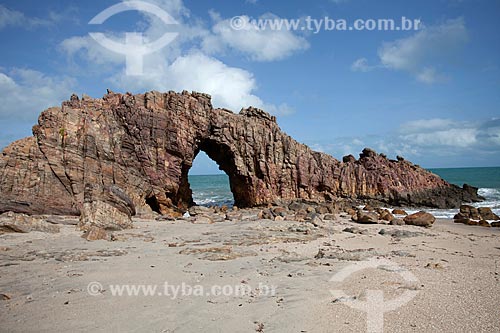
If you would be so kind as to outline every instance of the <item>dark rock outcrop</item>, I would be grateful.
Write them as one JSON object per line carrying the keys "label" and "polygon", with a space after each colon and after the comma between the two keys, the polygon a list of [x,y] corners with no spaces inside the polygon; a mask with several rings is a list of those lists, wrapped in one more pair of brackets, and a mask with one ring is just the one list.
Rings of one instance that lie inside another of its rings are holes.
{"label": "dark rock outcrop", "polygon": [[478,210],[479,215],[480,215],[482,220],[500,220],[500,217],[493,212],[490,207],[479,207]]}
{"label": "dark rock outcrop", "polygon": [[228,174],[236,205],[240,207],[254,206],[297,199],[320,202],[340,198],[372,199],[395,205],[417,205],[433,207],[458,207],[461,203],[479,200],[476,189],[468,187],[463,189],[450,184],[433,174],[401,158],[395,161],[368,149],[363,150],[359,160],[348,156],[342,163],[329,155],[313,151],[281,131],[274,117],[259,109],[250,107],[236,114],[224,109],[213,109],[209,95],[199,93],[151,92],[137,95],[109,93],[101,99],[79,98],[74,95],[60,107],[51,108],[41,113],[38,123],[33,129],[33,136],[13,143],[5,149],[0,157],[0,212],[11,211],[32,214],[60,214],[79,215],[83,207],[85,184],[98,184],[102,187],[117,185],[131,201],[139,214],[154,211],[164,214],[184,212],[193,202],[188,180],[188,172],[197,154],[203,150]]}
{"label": "dark rock outcrop", "polygon": [[461,205],[459,214],[461,214],[464,218],[468,218],[476,220],[479,220],[481,217],[477,208],[469,205]]}
{"label": "dark rock outcrop", "polygon": [[490,207],[481,207],[477,208],[469,205],[460,205],[460,211],[454,217],[454,222],[469,225],[477,225],[487,227],[493,226],[487,220],[493,221],[500,220],[500,217],[493,212]]}

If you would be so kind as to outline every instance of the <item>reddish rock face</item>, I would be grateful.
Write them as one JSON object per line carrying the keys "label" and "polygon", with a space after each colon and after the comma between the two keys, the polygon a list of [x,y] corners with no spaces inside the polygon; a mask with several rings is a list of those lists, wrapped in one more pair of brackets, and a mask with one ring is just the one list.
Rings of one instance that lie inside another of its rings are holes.
{"label": "reddish rock face", "polygon": [[60,107],[48,109],[41,114],[37,125],[32,128],[34,136],[14,142],[3,151],[0,157],[0,212],[11,211],[33,214],[41,213],[78,215],[84,201],[84,189],[87,184],[105,187],[115,184],[129,197],[139,213],[153,210],[163,213],[183,211],[193,203],[188,181],[188,172],[198,152],[203,150],[229,175],[231,188],[237,207],[247,207],[300,198],[318,201],[331,200],[340,197],[374,199],[397,205],[418,205],[434,207],[457,207],[464,201],[478,200],[475,189],[470,187],[462,189],[449,184],[437,176],[403,159],[391,160],[369,149],[365,149],[358,160],[351,156],[341,162],[327,154],[316,152],[294,140],[280,130],[274,117],[257,108],[243,109],[238,115],[224,109],[213,109],[209,95],[199,93],[151,92],[137,95],[108,93],[102,99],[80,98],[74,95]]}

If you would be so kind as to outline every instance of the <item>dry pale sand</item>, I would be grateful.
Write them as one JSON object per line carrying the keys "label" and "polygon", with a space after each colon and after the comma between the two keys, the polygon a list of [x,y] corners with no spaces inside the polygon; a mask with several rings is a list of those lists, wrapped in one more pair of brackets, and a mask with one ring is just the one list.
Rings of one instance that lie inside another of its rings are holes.
{"label": "dry pale sand", "polygon": [[[375,295],[383,297],[384,303],[369,312],[387,308],[392,299],[397,306],[383,315],[384,332],[500,332],[500,287],[499,278],[500,230],[496,229],[453,224],[447,220],[438,220],[430,230],[411,226],[359,225],[340,217],[331,227],[324,229],[297,222],[254,221],[205,224],[135,220],[135,229],[116,233],[114,242],[100,241],[86,242],[72,226],[63,226],[61,233],[3,234],[0,240],[0,332],[75,332],[79,331],[130,332],[362,332],[378,328],[367,324],[367,312],[353,308],[374,300]],[[113,296],[110,284],[158,285],[155,296]],[[244,286],[252,291],[244,295],[206,295],[213,285],[218,286]],[[185,295],[165,295],[163,287],[165,282],[174,287],[184,285]],[[188,295],[188,286],[194,287],[203,286],[205,295]],[[396,304],[407,294],[414,296],[407,304]],[[101,283],[102,291],[96,283],[91,288],[97,295],[89,295],[88,286],[91,282]],[[368,262],[370,257],[375,266],[354,271]],[[264,286],[276,288],[275,295],[267,294]],[[357,227],[356,233],[344,232],[345,227]],[[409,231],[398,236],[392,232]],[[415,280],[408,278],[410,271]]]}

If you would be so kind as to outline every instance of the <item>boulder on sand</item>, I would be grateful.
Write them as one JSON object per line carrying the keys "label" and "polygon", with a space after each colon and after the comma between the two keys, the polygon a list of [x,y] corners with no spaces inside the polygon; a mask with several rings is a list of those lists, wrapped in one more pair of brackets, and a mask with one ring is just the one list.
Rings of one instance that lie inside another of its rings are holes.
{"label": "boulder on sand", "polygon": [[469,225],[479,225],[485,227],[491,227],[490,223],[486,220],[500,220],[500,218],[488,207],[483,207],[477,208],[472,206],[466,205],[462,205],[460,208],[460,212],[454,216],[454,223],[461,223]]}
{"label": "boulder on sand", "polygon": [[424,211],[422,211],[406,216],[404,219],[405,224],[426,227],[431,227],[432,225],[435,221],[435,217],[431,214]]}
{"label": "boulder on sand", "polygon": [[500,217],[493,212],[492,212],[491,208],[487,207],[480,207],[479,209],[478,207],[478,212],[482,220],[500,220]]}
{"label": "boulder on sand", "polygon": [[461,205],[460,208],[460,214],[461,214],[467,218],[475,220],[479,220],[481,218],[479,214],[479,212],[477,208],[469,205]]}
{"label": "boulder on sand", "polygon": [[387,210],[383,210],[379,213],[379,217],[382,221],[383,220],[390,222],[394,219],[394,216]]}
{"label": "boulder on sand", "polygon": [[401,209],[393,209],[392,214],[397,215],[408,215],[407,212]]}
{"label": "boulder on sand", "polygon": [[378,222],[378,214],[375,212],[360,211],[362,210],[358,211],[357,216],[356,222],[364,224],[377,224]]}
{"label": "boulder on sand", "polygon": [[11,212],[7,212],[0,215],[0,232],[12,232],[27,233],[33,231],[45,232],[50,233],[58,233],[60,230],[59,226],[51,224],[45,221],[40,217],[31,216],[24,214],[19,214]]}

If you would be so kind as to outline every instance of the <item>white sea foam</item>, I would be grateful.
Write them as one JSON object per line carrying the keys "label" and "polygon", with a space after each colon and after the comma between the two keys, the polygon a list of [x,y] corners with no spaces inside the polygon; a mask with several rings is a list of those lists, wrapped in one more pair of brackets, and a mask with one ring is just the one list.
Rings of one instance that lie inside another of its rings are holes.
{"label": "white sea foam", "polygon": [[479,203],[475,203],[474,206],[477,207],[488,207],[493,208],[491,209],[498,212],[496,212],[497,216],[500,209],[500,189],[496,188],[481,188],[478,192],[481,196],[485,197],[486,200]]}
{"label": "white sea foam", "polygon": [[[194,194],[193,199],[196,204],[206,206],[218,205],[219,206],[224,205],[233,206],[233,201],[232,194],[229,190],[226,194],[219,191],[200,191]],[[478,192],[481,196],[485,197],[485,201],[471,204],[476,207],[490,207],[494,213],[500,216],[500,189],[496,188],[481,188]],[[458,213],[458,209],[449,209],[407,208],[406,211],[410,214],[422,210],[424,210],[432,214],[437,218],[445,218],[449,219],[454,217],[454,215]]]}
{"label": "white sea foam", "polygon": [[225,195],[210,194],[201,192],[194,195],[193,196],[193,200],[197,205],[208,206],[221,206],[223,205],[232,206],[233,204],[232,194],[229,191],[229,195],[225,196]]}
{"label": "white sea foam", "polygon": [[[471,204],[472,206],[477,207],[487,207],[491,208],[494,213],[500,216],[500,189],[494,188],[480,188],[477,193],[486,199],[483,201]],[[449,219],[454,217],[454,215],[458,213],[459,209],[420,209],[410,208],[406,210],[409,214],[414,213],[421,210],[424,210],[432,214],[437,218],[447,218]]]}

